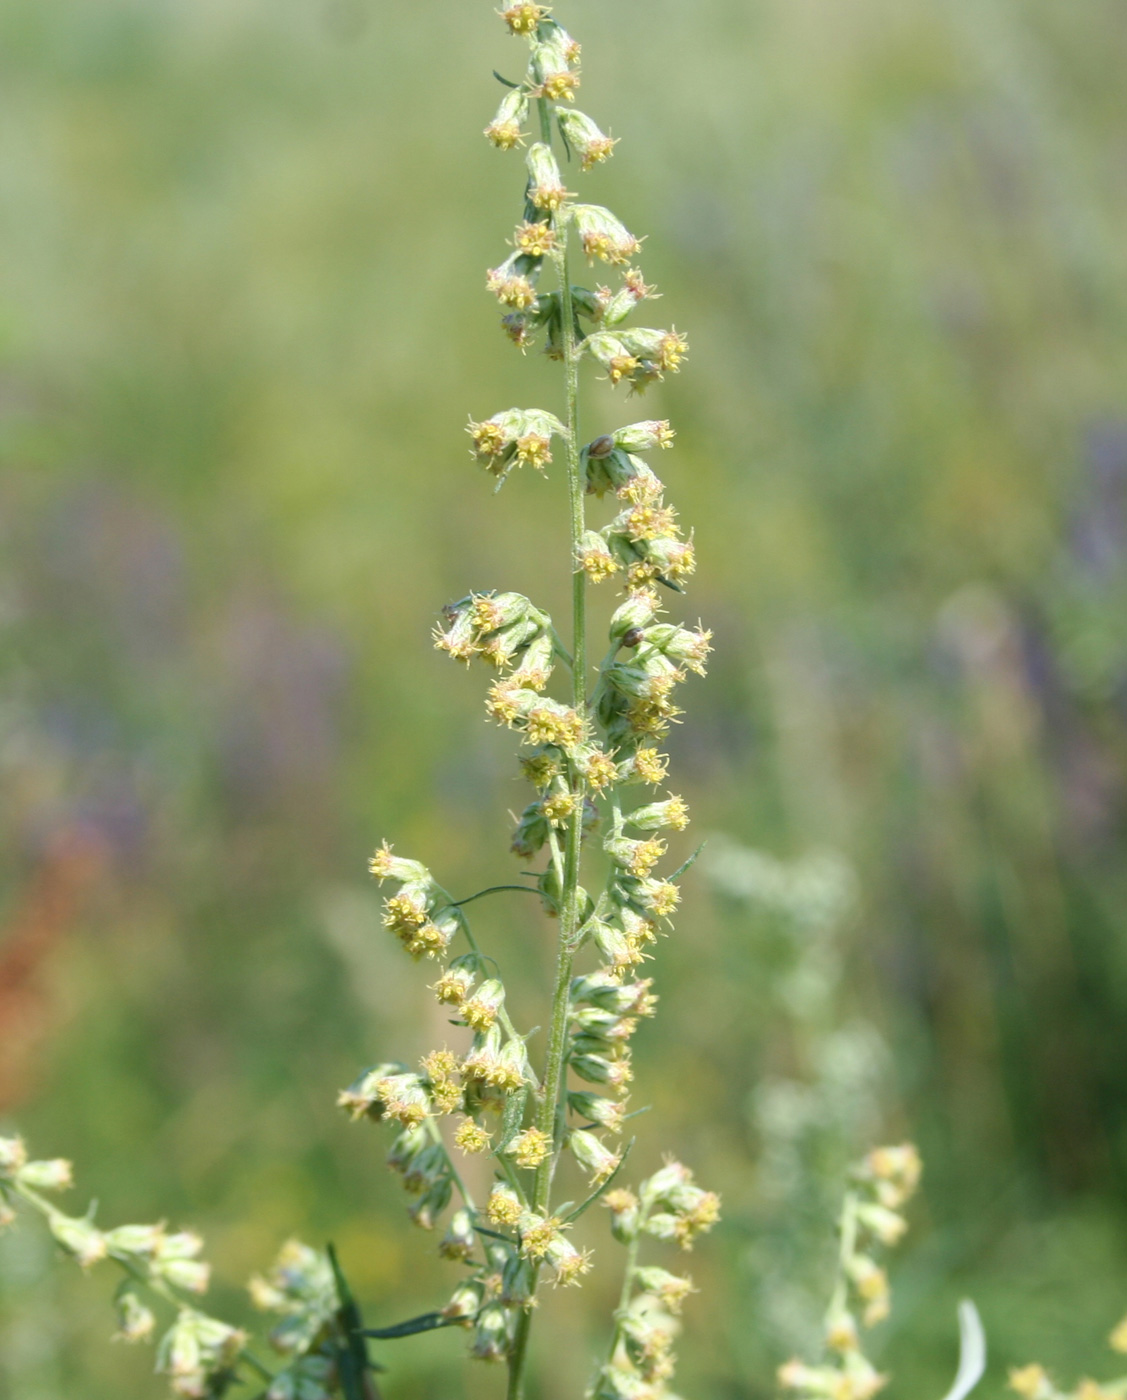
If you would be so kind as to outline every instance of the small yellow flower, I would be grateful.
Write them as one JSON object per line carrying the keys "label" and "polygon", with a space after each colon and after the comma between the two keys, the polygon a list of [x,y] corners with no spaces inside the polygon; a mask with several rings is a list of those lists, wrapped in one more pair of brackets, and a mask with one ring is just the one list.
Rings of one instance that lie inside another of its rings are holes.
{"label": "small yellow flower", "polygon": [[668,757],[650,746],[640,746],[636,751],[634,757],[634,770],[644,782],[651,785],[659,785],[665,780],[668,770]]}
{"label": "small yellow flower", "polygon": [[626,532],[631,540],[638,542],[674,536],[676,532],[676,513],[674,508],[652,504],[642,504],[637,506],[626,515]]}
{"label": "small yellow flower", "polygon": [[597,751],[588,758],[584,772],[585,777],[589,787],[598,792],[610,786],[616,781],[618,772],[617,765],[610,755],[601,751]]}
{"label": "small yellow flower", "polygon": [[524,775],[536,788],[541,789],[548,787],[561,770],[558,760],[551,753],[541,753],[519,760]]}
{"label": "small yellow flower", "polygon": [[386,900],[384,904],[383,921],[386,927],[399,934],[410,934],[424,925],[427,921],[427,911],[424,903],[416,897],[401,893]]}
{"label": "small yellow flower", "polygon": [[497,12],[505,21],[511,33],[525,36],[535,34],[538,26],[550,13],[550,6],[522,1]]}
{"label": "small yellow flower", "polygon": [[552,460],[549,437],[534,433],[527,433],[516,440],[516,452],[518,461],[523,465],[530,465],[535,468],[542,468]]}
{"label": "small yellow flower", "polygon": [[575,794],[566,792],[553,794],[541,804],[542,813],[552,825],[557,827],[565,824],[576,811],[578,804],[578,799]]}
{"label": "small yellow flower", "polygon": [[460,1124],[454,1135],[454,1143],[464,1152],[472,1154],[481,1153],[488,1150],[490,1142],[490,1134],[472,1119],[467,1117]]}
{"label": "small yellow flower", "polygon": [[519,1199],[511,1188],[503,1185],[496,1185],[493,1190],[486,1205],[486,1214],[492,1224],[498,1226],[514,1226],[520,1218],[522,1209]]}
{"label": "small yellow flower", "polygon": [[532,1126],[516,1136],[505,1151],[515,1158],[517,1165],[524,1168],[533,1169],[546,1159],[551,1150],[552,1143],[550,1137],[539,1129]]}
{"label": "small yellow flower", "polygon": [[580,75],[578,71],[561,70],[557,72],[546,75],[538,94],[552,101],[559,101],[563,100],[572,101],[580,84]]}
{"label": "small yellow flower", "polygon": [[1041,1365],[1034,1363],[1018,1368],[1010,1368],[1008,1375],[1008,1387],[1025,1400],[1037,1400],[1051,1392],[1051,1384],[1047,1373]]}
{"label": "small yellow flower", "polygon": [[530,222],[526,221],[517,227],[513,241],[515,247],[525,254],[535,257],[543,257],[554,251],[558,244],[557,233],[549,222]]}

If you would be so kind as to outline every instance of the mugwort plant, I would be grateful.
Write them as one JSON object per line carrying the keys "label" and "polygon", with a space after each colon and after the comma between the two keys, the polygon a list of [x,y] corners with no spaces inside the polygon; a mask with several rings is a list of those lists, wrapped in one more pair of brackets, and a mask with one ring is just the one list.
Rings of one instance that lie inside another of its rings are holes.
{"label": "mugwort plant", "polygon": [[[290,1242],[269,1275],[251,1281],[253,1302],[281,1316],[270,1339],[286,1360],[274,1370],[249,1349],[247,1334],[196,1306],[209,1281],[198,1236],[157,1225],[102,1226],[58,1210],[49,1194],[72,1183],[68,1162],[31,1160],[20,1138],[4,1139],[0,1151],[0,1188],[8,1215],[19,1205],[41,1213],[56,1241],[85,1268],[110,1259],[120,1268],[119,1337],[136,1342],[155,1336],[162,1307],[172,1314],[158,1346],[157,1364],[179,1396],[219,1396],[239,1380],[259,1376],[268,1399],[375,1396],[369,1337],[387,1340],[442,1326],[465,1327],[472,1357],[506,1364],[509,1400],[523,1395],[535,1304],[545,1285],[578,1285],[592,1265],[591,1253],[572,1243],[571,1226],[597,1204],[625,1252],[623,1280],[605,1359],[593,1368],[590,1394],[600,1400],[658,1400],[673,1372],[677,1317],[692,1282],[641,1254],[642,1244],[688,1248],[719,1219],[719,1200],[672,1158],[631,1190],[622,1180],[633,1032],[657,1007],[651,979],[638,974],[678,906],[680,869],[665,875],[666,834],[688,824],[686,802],[665,788],[668,764],[660,743],[681,712],[673,696],[690,673],[704,674],[711,634],[664,618],[663,598],[679,598],[694,570],[694,551],[650,461],[674,442],[665,420],[631,421],[584,440],[579,421],[580,376],[595,373],[634,396],[681,367],[688,343],[678,330],[637,325],[638,311],[657,295],[636,265],[642,243],[610,209],[581,201],[563,182],[610,158],[617,142],[574,105],[580,82],[580,47],[543,4],[523,2],[502,10],[501,21],[527,51],[526,75],[507,89],[484,135],[521,164],[522,191],[509,252],[486,276],[508,338],[523,351],[539,344],[561,370],[561,411],[513,407],[469,423],[473,456],[499,488],[519,467],[544,475],[556,451],[564,463],[571,549],[558,563],[573,578],[567,638],[534,600],[503,589],[471,594],[444,608],[435,643],[456,662],[489,668],[488,717],[513,731],[532,796],[516,824],[511,848],[522,863],[542,866],[523,888],[537,895],[556,935],[555,975],[540,1040],[517,1027],[503,979],[476,940],[465,900],[454,901],[427,866],[382,844],[370,861],[371,874],[387,888],[382,921],[408,955],[434,970],[431,990],[453,1019],[459,1047],[436,1047],[416,1066],[389,1061],[367,1069],[338,1098],[343,1110],[392,1130],[388,1160],[412,1198],[411,1216],[423,1229],[440,1231],[438,1252],[459,1267],[460,1279],[442,1309],[397,1326],[366,1330],[335,1256]],[[588,591],[618,589],[602,659],[589,664]],[[458,1167],[466,1154],[489,1154],[494,1182],[486,1200],[474,1200]],[[609,285],[578,272],[579,265],[601,269]],[[598,527],[587,519],[588,502],[604,507]],[[560,1204],[562,1180],[581,1202]]]}

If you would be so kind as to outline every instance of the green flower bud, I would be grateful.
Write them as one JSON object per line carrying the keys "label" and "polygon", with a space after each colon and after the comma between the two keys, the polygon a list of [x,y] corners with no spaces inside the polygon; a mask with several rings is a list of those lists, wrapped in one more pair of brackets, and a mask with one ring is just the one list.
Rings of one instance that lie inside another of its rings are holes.
{"label": "green flower bud", "polygon": [[27,1151],[23,1140],[17,1136],[12,1137],[0,1137],[0,1177],[12,1177],[27,1164]]}
{"label": "green flower bud", "polygon": [[479,1360],[500,1361],[507,1355],[511,1341],[510,1330],[511,1312],[499,1303],[493,1303],[482,1309],[477,1316],[474,1335],[471,1347],[472,1355]]}
{"label": "green flower bud", "polygon": [[52,1212],[48,1219],[49,1228],[56,1241],[84,1268],[88,1268],[106,1257],[107,1251],[105,1236],[87,1219],[70,1217],[58,1212]]}
{"label": "green flower bud", "polygon": [[621,1132],[625,1115],[625,1107],[621,1101],[612,1100],[586,1091],[568,1091],[568,1107],[577,1115],[613,1132]]}
{"label": "green flower bud", "polygon": [[584,251],[590,260],[598,259],[611,264],[624,264],[640,250],[640,243],[610,211],[602,206],[576,204],[571,211]]}
{"label": "green flower bud", "polygon": [[149,1258],[165,1247],[166,1238],[163,1226],[156,1224],[121,1225],[105,1233],[107,1248],[111,1254],[126,1254],[144,1259]]}
{"label": "green flower bud", "polygon": [[565,141],[580,157],[582,170],[587,170],[610,157],[617,141],[602,132],[590,117],[577,110],[557,107],[556,112],[557,120]]}
{"label": "green flower bud", "polygon": [[150,1340],[155,1330],[156,1318],[152,1311],[140,1302],[135,1293],[129,1289],[120,1293],[115,1300],[118,1318],[118,1330],[115,1337],[130,1344]]}
{"label": "green flower bud", "polygon": [[521,141],[523,124],[527,118],[529,106],[528,95],[523,88],[510,90],[502,100],[494,117],[483,132],[497,149],[507,150],[512,149]]}
{"label": "green flower bud", "polygon": [[467,1209],[462,1208],[453,1213],[445,1234],[439,1244],[438,1250],[442,1257],[452,1260],[466,1260],[472,1255],[476,1240],[472,1216]]}
{"label": "green flower bud", "polygon": [[567,199],[567,192],[562,182],[558,166],[549,146],[541,142],[536,142],[529,149],[526,159],[529,176],[528,198],[536,208],[553,211],[558,210]]}
{"label": "green flower bud", "polygon": [[628,453],[641,452],[658,448],[667,448],[671,446],[675,434],[668,420],[648,420],[631,424],[616,430],[613,435],[613,444]]}
{"label": "green flower bud", "polygon": [[602,1185],[614,1173],[622,1159],[622,1152],[614,1153],[595,1135],[585,1130],[575,1129],[569,1135],[567,1144],[579,1165],[588,1175],[592,1186]]}
{"label": "green flower bud", "polygon": [[427,1230],[433,1229],[438,1218],[450,1203],[452,1192],[451,1181],[447,1175],[435,1182],[417,1202],[409,1208],[409,1214],[414,1223]]}
{"label": "green flower bud", "polygon": [[569,1063],[576,1075],[588,1082],[608,1085],[615,1090],[623,1090],[632,1080],[632,1072],[628,1056],[622,1055],[614,1059],[602,1054],[585,1053],[571,1056]]}
{"label": "green flower bud", "polygon": [[73,1185],[73,1165],[65,1159],[52,1159],[28,1162],[17,1170],[15,1177],[18,1184],[37,1190],[45,1190],[56,1191],[68,1189]]}
{"label": "green flower bud", "polygon": [[484,1298],[484,1285],[480,1279],[475,1278],[466,1281],[459,1285],[442,1311],[445,1317],[458,1319],[468,1325],[477,1314]]}
{"label": "green flower bud", "polygon": [[626,816],[626,822],[641,830],[675,829],[682,830],[688,825],[688,810],[683,798],[675,796],[663,802],[652,803],[638,808]]}
{"label": "green flower bud", "polygon": [[[619,642],[628,634],[641,631],[653,623],[657,614],[657,605],[654,599],[647,595],[639,595],[628,598],[612,615],[608,631],[610,640]],[[626,645],[637,645],[637,641],[632,641]]]}
{"label": "green flower bud", "polygon": [[660,1267],[648,1266],[636,1268],[634,1276],[639,1285],[645,1290],[658,1298],[660,1302],[672,1312],[678,1313],[684,1300],[690,1293],[695,1292],[691,1279],[673,1274]]}

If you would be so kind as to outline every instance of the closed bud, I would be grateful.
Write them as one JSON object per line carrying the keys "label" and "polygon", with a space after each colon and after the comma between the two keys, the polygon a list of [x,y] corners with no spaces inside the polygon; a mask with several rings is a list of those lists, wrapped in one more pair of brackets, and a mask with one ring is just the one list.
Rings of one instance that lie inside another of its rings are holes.
{"label": "closed bud", "polygon": [[477,1314],[483,1302],[485,1290],[481,1280],[474,1278],[466,1281],[459,1285],[442,1311],[444,1317],[455,1319],[468,1325]]}
{"label": "closed bud", "polygon": [[156,1318],[152,1311],[142,1303],[130,1289],[118,1294],[116,1301],[118,1329],[114,1339],[132,1343],[148,1341],[152,1338],[156,1324]]}
{"label": "closed bud", "polygon": [[567,199],[567,192],[562,182],[558,166],[549,146],[541,142],[536,142],[529,149],[526,159],[529,176],[528,198],[536,208],[553,211],[558,210]]}
{"label": "closed bud", "polygon": [[607,263],[620,265],[628,261],[639,251],[640,243],[610,211],[602,206],[576,204],[572,212],[584,251],[590,260],[599,259]]}
{"label": "closed bud", "polygon": [[570,998],[573,1003],[586,1002],[594,1006],[623,1015],[643,1016],[652,1014],[657,1000],[656,996],[651,993],[652,979],[647,979],[626,984],[613,974],[601,970],[572,979]]}
{"label": "closed bud", "polygon": [[421,1154],[432,1145],[425,1126],[420,1122],[404,1129],[394,1138],[386,1159],[388,1167],[401,1173],[406,1173]]}
{"label": "closed bud", "polygon": [[907,1231],[907,1221],[900,1215],[878,1204],[862,1204],[857,1207],[857,1219],[885,1246],[895,1246]]}
{"label": "closed bud", "polygon": [[625,1117],[625,1104],[620,1100],[613,1100],[585,1091],[569,1091],[568,1096],[568,1105],[573,1113],[615,1133],[621,1132]]}
{"label": "closed bud", "polygon": [[626,816],[626,821],[640,830],[655,830],[667,828],[682,831],[688,824],[689,819],[687,806],[681,797],[673,796],[665,801],[649,804],[638,808]]}
{"label": "closed bud", "polygon": [[452,1192],[452,1187],[449,1177],[444,1177],[434,1183],[418,1201],[410,1207],[408,1213],[414,1223],[426,1230],[433,1229],[438,1218],[450,1203]]}
{"label": "closed bud", "polygon": [[15,1177],[18,1184],[37,1190],[58,1191],[68,1189],[73,1185],[73,1173],[72,1164],[64,1159],[45,1160],[28,1162],[17,1170]]}
{"label": "closed bud", "polygon": [[166,1238],[164,1227],[159,1224],[140,1224],[119,1226],[105,1233],[107,1248],[111,1254],[125,1254],[142,1258],[149,1258],[156,1254],[163,1248]]}
{"label": "closed bud", "polygon": [[523,125],[527,117],[529,106],[527,93],[522,89],[514,89],[505,94],[493,119],[483,132],[495,147],[504,150],[511,149],[521,142]]}
{"label": "closed bud", "polygon": [[591,919],[587,925],[601,956],[615,973],[627,972],[637,965],[645,956],[637,943],[627,932],[615,925],[598,919]]}
{"label": "closed bud", "polygon": [[566,142],[580,157],[582,170],[587,170],[610,157],[617,141],[601,131],[592,119],[581,112],[570,108],[556,108],[556,114],[560,129]]}
{"label": "closed bud", "polygon": [[632,1080],[633,1076],[628,1055],[622,1054],[614,1058],[599,1054],[586,1053],[573,1055],[570,1061],[571,1067],[576,1075],[588,1082],[606,1085],[613,1090],[622,1091]]}
{"label": "closed bud", "polygon": [[76,1259],[83,1268],[87,1268],[107,1257],[106,1237],[87,1219],[70,1217],[58,1212],[52,1212],[48,1218],[49,1230],[59,1245]]}
{"label": "closed bud", "polygon": [[419,862],[395,856],[385,840],[369,860],[369,871],[377,879],[381,881],[389,878],[405,884],[424,885],[431,883],[430,871]]}
{"label": "closed bud", "polygon": [[453,1214],[438,1248],[441,1257],[452,1260],[466,1260],[472,1255],[476,1240],[471,1213],[462,1207]]}
{"label": "closed bud", "polygon": [[162,1277],[172,1286],[200,1295],[207,1291],[210,1280],[210,1266],[203,1261],[186,1258],[171,1258],[166,1260],[158,1258],[152,1262],[153,1273]]}
{"label": "closed bud", "polygon": [[549,824],[540,802],[536,801],[525,808],[514,830],[510,847],[513,853],[525,859],[532,859],[549,839]]}
{"label": "closed bud", "polygon": [[639,1222],[639,1199],[630,1191],[624,1188],[617,1188],[603,1195],[602,1203],[611,1212],[611,1230],[616,1240],[627,1245],[637,1239]]}
{"label": "closed bud", "polygon": [[502,1304],[495,1303],[486,1306],[477,1315],[473,1340],[471,1346],[471,1354],[477,1359],[494,1362],[503,1360],[508,1352],[511,1340],[509,1330],[511,1313]]}
{"label": "closed bud", "polygon": [[428,1141],[425,1147],[410,1159],[403,1169],[403,1186],[410,1194],[419,1195],[428,1190],[444,1177],[447,1171],[447,1161],[445,1150],[441,1144]]}
{"label": "closed bud", "polygon": [[660,1267],[640,1267],[635,1270],[635,1279],[644,1290],[658,1298],[662,1305],[674,1313],[679,1313],[684,1300],[692,1293],[696,1291],[690,1278],[673,1274]]}
{"label": "closed bud", "polygon": [[592,1186],[602,1185],[616,1171],[622,1159],[622,1152],[614,1153],[593,1133],[578,1128],[569,1134],[568,1145],[581,1169],[587,1173]]}
{"label": "closed bud", "polygon": [[11,1177],[27,1164],[27,1151],[23,1140],[17,1136],[11,1137],[0,1137],[0,1177]]}
{"label": "closed bud", "polygon": [[609,629],[609,637],[611,641],[621,641],[627,634],[647,628],[654,622],[658,609],[657,601],[652,595],[644,594],[629,598],[615,610],[611,618]]}
{"label": "closed bud", "polygon": [[613,435],[613,441],[616,446],[629,453],[668,448],[672,445],[675,434],[668,420],[648,420],[630,424],[616,430]]}

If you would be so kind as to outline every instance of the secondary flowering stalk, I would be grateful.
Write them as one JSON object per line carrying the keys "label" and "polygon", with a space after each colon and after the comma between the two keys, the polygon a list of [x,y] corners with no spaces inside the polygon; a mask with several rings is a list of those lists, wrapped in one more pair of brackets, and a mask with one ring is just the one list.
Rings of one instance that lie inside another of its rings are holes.
{"label": "secondary flowering stalk", "polygon": [[[664,785],[668,765],[657,744],[680,714],[672,694],[691,672],[703,673],[711,635],[662,619],[661,591],[681,594],[696,561],[645,455],[671,446],[674,431],[664,419],[627,423],[583,443],[578,419],[583,364],[638,393],[680,368],[688,343],[678,331],[628,325],[640,305],[657,294],[633,265],[642,243],[609,209],[579,201],[563,176],[570,160],[582,172],[610,157],[617,142],[572,105],[580,85],[579,46],[543,4],[516,3],[500,12],[510,32],[528,44],[526,76],[508,89],[484,134],[501,151],[524,148],[524,195],[508,253],[486,274],[486,288],[500,303],[504,333],[523,351],[538,343],[563,369],[563,413],[514,406],[468,424],[473,456],[500,488],[522,466],[546,475],[560,447],[566,470],[573,618],[566,648],[547,612],[522,595],[502,590],[471,594],[445,607],[434,640],[454,660],[493,668],[486,713],[515,732],[522,746],[521,769],[536,793],[517,820],[511,847],[524,864],[543,859],[533,890],[556,925],[555,974],[539,1076],[509,1012],[504,979],[478,949],[464,905],[455,905],[426,867],[382,847],[371,860],[372,875],[397,887],[385,901],[384,922],[412,956],[442,962],[434,994],[471,1036],[468,1047],[433,1051],[416,1071],[394,1063],[369,1069],[340,1098],[352,1115],[399,1124],[389,1160],[419,1199],[411,1214],[427,1227],[452,1207],[456,1218],[439,1249],[470,1264],[473,1273],[448,1302],[444,1317],[472,1328],[472,1355],[507,1362],[509,1400],[522,1395],[534,1301],[547,1271],[556,1284],[578,1283],[591,1261],[568,1237],[576,1218],[606,1191],[626,1155],[614,1142],[622,1131],[632,1073],[629,1042],[640,1017],[653,1014],[656,999],[636,973],[679,901],[676,881],[656,874],[667,848],[662,834],[687,825],[687,806],[676,793],[639,801],[639,789]],[[717,1219],[718,1199],[694,1184],[688,1169],[672,1162],[642,1186],[635,1216],[612,1210],[613,1233],[631,1252],[609,1363],[596,1373],[592,1394],[657,1399],[671,1370],[669,1299],[688,1285],[635,1262],[642,1236],[688,1244]],[[468,1199],[434,1119],[456,1113],[453,1149],[494,1157],[494,1185],[483,1210]],[[588,590],[614,578],[623,593],[609,621],[609,648],[594,674],[588,667]],[[589,1198],[564,1219],[553,1206],[553,1182],[565,1152],[589,1181]],[[598,840],[610,869],[600,893],[583,888],[583,853]],[[617,273],[617,285],[586,287],[571,280],[580,255]],[[611,496],[616,508],[600,529],[588,528],[586,502]],[[571,672],[565,690],[550,692],[559,665]],[[595,966],[575,976],[576,958],[594,952]]]}

